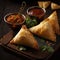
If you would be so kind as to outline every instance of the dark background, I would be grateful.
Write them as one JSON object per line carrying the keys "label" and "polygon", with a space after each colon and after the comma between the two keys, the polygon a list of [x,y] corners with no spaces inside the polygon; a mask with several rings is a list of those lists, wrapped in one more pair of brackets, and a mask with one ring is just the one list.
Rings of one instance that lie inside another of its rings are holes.
{"label": "dark background", "polygon": [[[5,29],[6,25],[7,24],[3,23],[3,27],[1,27],[2,26],[2,22],[5,22],[3,20],[3,18],[5,14],[10,12],[14,12],[18,11],[18,8],[19,7],[22,1],[23,0],[0,0],[0,30],[1,32],[0,33],[0,37],[2,37],[5,33],[6,35],[6,31],[8,31],[9,31],[9,29],[7,30],[7,28],[5,32],[4,28]],[[26,58],[23,58],[23,56],[19,56],[19,57],[14,54],[9,53],[11,52],[7,52],[7,50],[6,50],[2,47],[0,45],[0,60],[30,60]],[[60,60],[60,47],[52,56],[49,60],[58,60],[59,59]],[[25,0],[28,6],[29,5],[35,5],[37,0]],[[60,1],[58,0],[51,0],[54,2],[60,4]],[[13,8],[15,9],[12,9]],[[10,11],[9,12],[9,10],[10,10]],[[8,26],[7,25],[7,27],[8,27]],[[3,32],[2,33],[2,31],[3,31]],[[32,60],[33,60],[33,59],[32,58]],[[18,7],[17,7],[17,6],[18,6]]]}

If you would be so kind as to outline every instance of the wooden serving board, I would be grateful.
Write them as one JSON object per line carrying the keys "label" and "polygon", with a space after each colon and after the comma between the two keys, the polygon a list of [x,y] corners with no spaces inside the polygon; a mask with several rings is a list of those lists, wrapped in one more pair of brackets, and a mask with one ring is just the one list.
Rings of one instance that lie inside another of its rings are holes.
{"label": "wooden serving board", "polygon": [[[22,55],[28,58],[33,58],[33,59],[46,59],[49,58],[50,56],[52,56],[53,53],[49,53],[46,50],[45,52],[41,52],[40,50],[38,51],[28,47],[26,47],[27,49],[26,51],[21,51],[17,48],[17,46],[9,43],[11,39],[13,38],[13,36],[15,36],[16,34],[20,29],[13,30],[4,22],[4,20],[2,19],[1,24],[0,25],[1,27],[0,27],[0,33],[1,34],[0,37],[1,39],[0,39],[1,46],[5,47],[6,49],[9,49],[10,51],[13,51],[15,53],[19,55]],[[20,4],[18,3],[16,4],[16,3],[11,3],[10,1],[9,4],[6,4],[5,9],[4,9],[4,14],[2,14],[5,16],[7,13],[18,12],[20,6]],[[57,35],[57,40],[56,43],[54,43],[46,39],[44,39],[50,43],[54,44],[54,46],[52,46],[54,48],[54,53],[60,47],[60,36]],[[48,17],[53,12],[53,10],[51,10],[50,6],[46,9],[46,13],[44,18]],[[41,45],[41,40],[40,40],[41,38],[36,36],[34,34],[35,38],[37,39],[39,46]],[[58,14],[58,19],[60,24],[60,10],[56,10]],[[23,11],[23,14],[26,14],[26,11],[29,6],[31,6],[31,5],[27,5],[24,11]],[[43,43],[44,46],[46,43]],[[37,6],[36,4],[35,6]],[[5,34],[7,34],[5,35]],[[37,3],[37,2],[36,2]],[[33,5],[32,5],[33,6]],[[2,11],[3,12],[3,11]],[[2,34],[1,33],[2,33]],[[4,35],[4,36],[3,35]],[[42,39],[43,39],[43,38]]]}

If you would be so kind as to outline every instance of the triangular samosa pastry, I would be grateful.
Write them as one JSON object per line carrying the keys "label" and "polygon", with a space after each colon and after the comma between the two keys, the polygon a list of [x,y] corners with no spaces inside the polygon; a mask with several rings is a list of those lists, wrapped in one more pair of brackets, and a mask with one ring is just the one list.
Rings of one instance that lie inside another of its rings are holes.
{"label": "triangular samosa pastry", "polygon": [[40,8],[43,8],[43,2],[42,1],[38,1],[38,4]]}
{"label": "triangular samosa pastry", "polygon": [[47,1],[43,2],[43,8],[47,8],[50,4],[50,1]]}
{"label": "triangular samosa pastry", "polygon": [[59,25],[58,21],[57,12],[55,10],[48,18],[51,25],[52,25],[53,29],[57,35],[58,33],[59,35]]}
{"label": "triangular samosa pastry", "polygon": [[25,25],[23,26],[22,27],[15,37],[9,42],[11,43],[17,44],[20,45],[18,44],[23,45],[37,49],[39,48],[38,45],[37,41],[36,40],[33,36],[31,32],[27,29]]}
{"label": "triangular samosa pastry", "polygon": [[51,3],[51,9],[54,9],[52,10],[56,9],[60,9],[60,5],[59,5],[55,3]]}
{"label": "triangular samosa pastry", "polygon": [[47,8],[50,4],[50,1],[38,1],[38,3],[39,7],[43,8]]}
{"label": "triangular samosa pastry", "polygon": [[52,41],[56,42],[56,36],[50,23],[47,21],[46,22],[42,21],[39,25],[32,27],[29,29],[31,32],[41,37],[43,37]]}

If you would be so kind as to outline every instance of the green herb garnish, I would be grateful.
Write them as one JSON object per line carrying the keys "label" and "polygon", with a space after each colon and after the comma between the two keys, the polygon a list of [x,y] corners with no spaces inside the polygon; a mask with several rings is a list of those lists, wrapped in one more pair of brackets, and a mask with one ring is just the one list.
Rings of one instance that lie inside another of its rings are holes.
{"label": "green herb garnish", "polygon": [[51,52],[49,53],[54,52],[54,50],[51,46],[47,46],[48,53],[49,52]]}
{"label": "green herb garnish", "polygon": [[24,50],[25,52],[26,48],[22,46],[19,46],[19,50],[21,51]]}
{"label": "green herb garnish", "polygon": [[37,20],[34,18],[32,19],[28,16],[27,15],[25,23],[27,26],[29,28],[33,26],[37,25]]}
{"label": "green herb garnish", "polygon": [[47,51],[50,53],[54,52],[54,49],[50,46],[45,45],[40,47],[42,52]]}
{"label": "green herb garnish", "polygon": [[42,46],[40,47],[42,52],[47,50],[47,46]]}
{"label": "green herb garnish", "polygon": [[41,43],[44,43],[46,41],[44,39],[40,39]]}

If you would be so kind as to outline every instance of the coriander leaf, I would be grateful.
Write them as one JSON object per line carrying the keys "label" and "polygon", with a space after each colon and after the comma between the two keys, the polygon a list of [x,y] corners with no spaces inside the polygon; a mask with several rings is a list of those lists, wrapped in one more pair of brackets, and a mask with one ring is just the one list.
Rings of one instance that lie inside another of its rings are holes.
{"label": "coriander leaf", "polygon": [[54,52],[54,49],[50,46],[44,45],[40,47],[42,52],[44,51],[48,51],[50,53]]}
{"label": "coriander leaf", "polygon": [[33,26],[37,25],[37,20],[36,19],[32,19],[28,16],[25,21],[26,26],[29,28]]}
{"label": "coriander leaf", "polygon": [[47,50],[47,46],[43,45],[45,46],[41,46],[41,51],[46,51]]}
{"label": "coriander leaf", "polygon": [[51,46],[47,46],[47,51],[51,53],[55,51],[54,50]]}
{"label": "coriander leaf", "polygon": [[26,50],[26,48],[22,46],[21,47],[20,45],[19,50],[23,51],[21,50]]}
{"label": "coriander leaf", "polygon": [[43,44],[45,41],[46,40],[40,39],[40,40]]}

